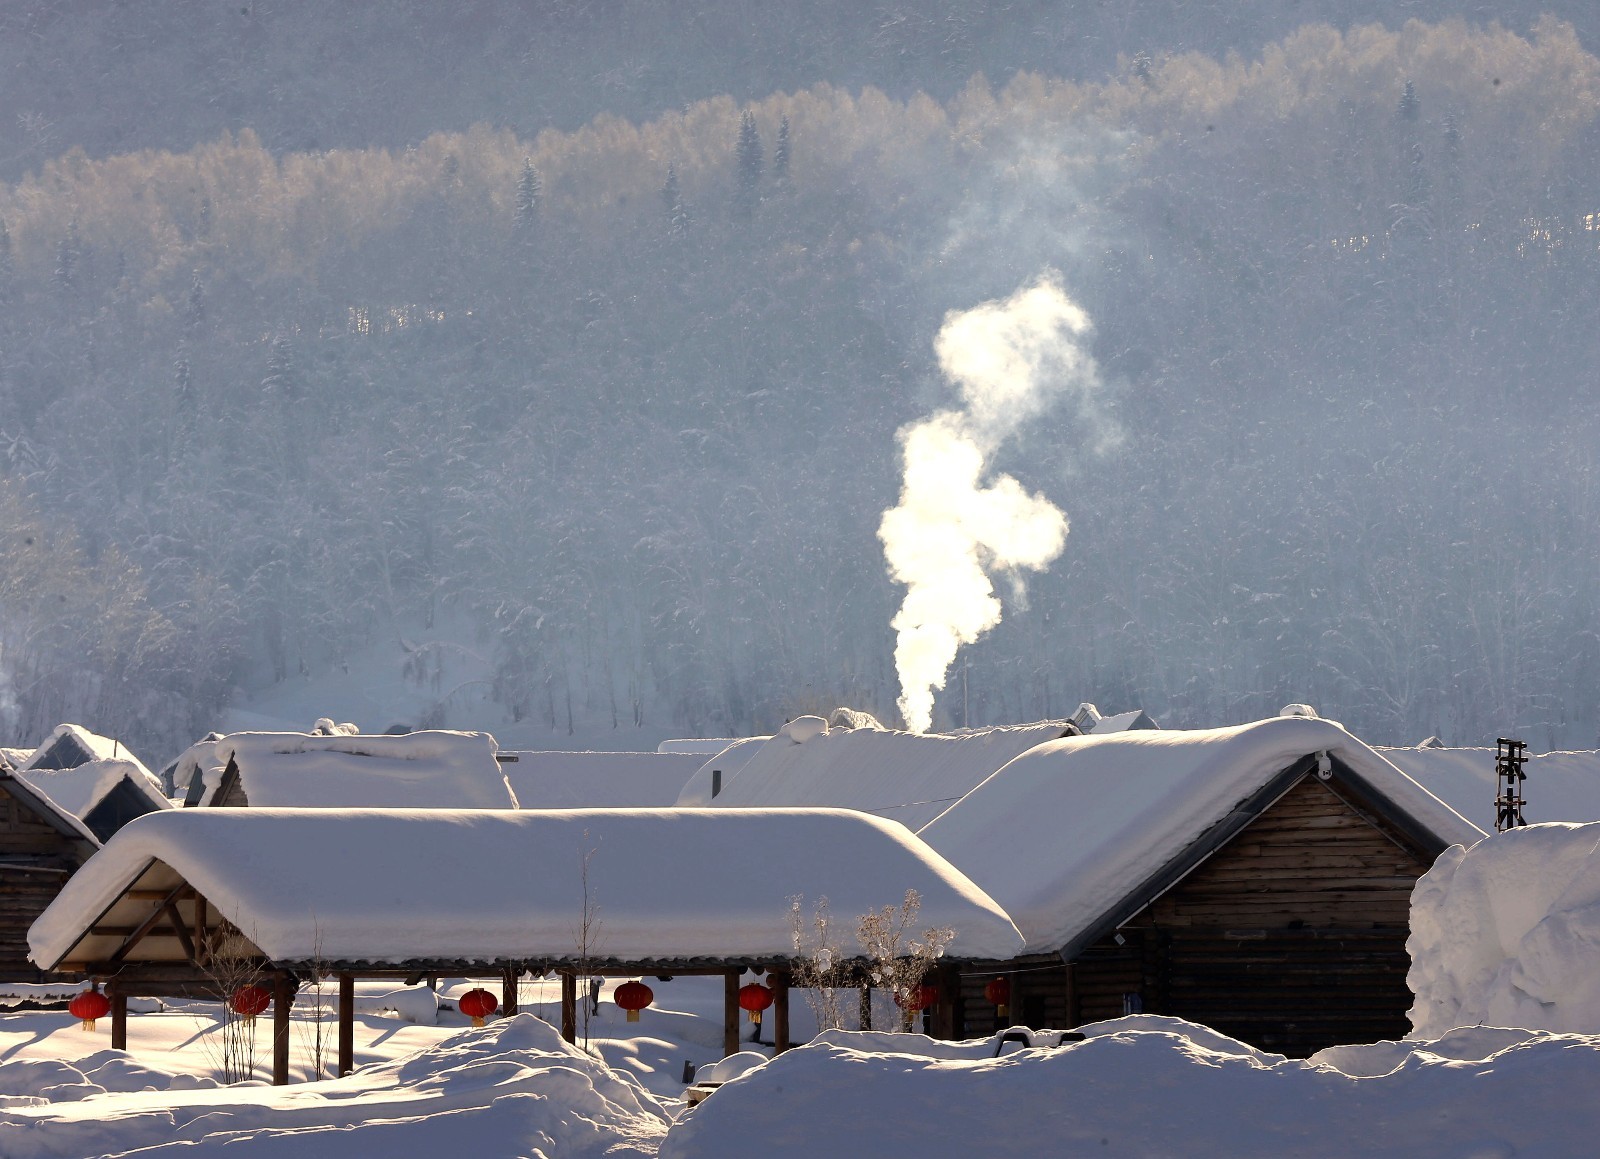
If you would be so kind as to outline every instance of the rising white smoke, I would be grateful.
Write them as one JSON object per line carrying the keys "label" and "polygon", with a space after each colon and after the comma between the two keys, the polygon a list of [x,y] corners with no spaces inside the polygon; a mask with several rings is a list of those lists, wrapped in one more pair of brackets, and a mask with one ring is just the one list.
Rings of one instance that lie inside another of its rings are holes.
{"label": "rising white smoke", "polygon": [[1002,608],[991,578],[1003,574],[1019,585],[1022,570],[1042,571],[1062,553],[1068,529],[1067,516],[1044,496],[1030,494],[1012,477],[1002,474],[986,480],[988,460],[1023,424],[1068,397],[1086,405],[1099,386],[1098,368],[1082,344],[1091,326],[1087,315],[1064,294],[1053,271],[1007,299],[948,314],[934,344],[943,374],[959,389],[962,405],[900,429],[904,460],[904,480],[899,505],[884,513],[879,530],[891,578],[909,587],[892,625],[897,633],[896,664],[901,686],[899,707],[910,731],[926,732],[931,724],[933,702],[961,645],[972,643],[1000,621]]}

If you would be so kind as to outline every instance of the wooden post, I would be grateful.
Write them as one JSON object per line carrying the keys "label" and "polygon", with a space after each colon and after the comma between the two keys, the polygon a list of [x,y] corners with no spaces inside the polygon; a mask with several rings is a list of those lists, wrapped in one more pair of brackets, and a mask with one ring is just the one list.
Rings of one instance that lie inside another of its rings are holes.
{"label": "wooden post", "polygon": [[576,1041],[576,998],[577,994],[576,977],[571,971],[564,971],[560,974],[561,982],[561,1036],[570,1043]]}
{"label": "wooden post", "polygon": [[126,994],[113,986],[108,986],[108,997],[111,1004],[111,1044],[113,1049],[127,1051],[127,1027],[128,999]]}
{"label": "wooden post", "polygon": [[930,1032],[932,1037],[945,1040],[953,1040],[959,1037],[957,1030],[960,1020],[961,990],[959,974],[955,967],[937,967],[932,980],[938,991],[938,1000],[930,1015]]}
{"label": "wooden post", "polygon": [[339,987],[338,1008],[338,1074],[341,1078],[354,1070],[353,1060],[354,1056],[353,1027],[355,978],[349,972],[341,972],[338,976]]}
{"label": "wooden post", "polygon": [[785,969],[770,969],[768,973],[770,985],[774,994],[772,1010],[774,1053],[781,1053],[790,1048],[790,972]]}
{"label": "wooden post", "polygon": [[872,988],[870,983],[861,983],[859,990],[858,1021],[858,1030],[873,1030],[872,1003]]}
{"label": "wooden post", "polygon": [[290,1043],[290,1014],[296,987],[286,971],[276,971],[273,980],[273,1085],[287,1085],[289,1081]]}
{"label": "wooden post", "polygon": [[740,1051],[739,1033],[740,1027],[739,1020],[740,1008],[738,998],[742,969],[731,969],[724,972],[724,1033],[723,1040],[724,1058]]}
{"label": "wooden post", "polygon": [[1076,980],[1075,964],[1069,962],[1064,965],[1067,996],[1067,1014],[1068,1028],[1075,1028],[1081,1024],[1082,1019],[1081,1002]]}
{"label": "wooden post", "polygon": [[518,981],[520,974],[520,966],[516,964],[510,964],[505,967],[503,973],[501,1013],[506,1017],[511,1017],[517,1015],[519,1011],[518,1002]]}

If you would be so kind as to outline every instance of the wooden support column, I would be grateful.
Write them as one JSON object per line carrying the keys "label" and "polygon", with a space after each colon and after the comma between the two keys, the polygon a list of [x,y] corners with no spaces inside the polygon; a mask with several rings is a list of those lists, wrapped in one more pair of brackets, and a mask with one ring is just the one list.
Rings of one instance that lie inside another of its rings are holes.
{"label": "wooden support column", "polygon": [[273,978],[273,1085],[287,1085],[289,1081],[290,1047],[290,1014],[296,988],[287,971],[276,971]]}
{"label": "wooden support column", "polygon": [[338,975],[339,990],[337,1019],[338,1025],[338,1074],[341,1078],[354,1070],[354,1053],[353,1028],[355,979],[351,973],[343,972]]}
{"label": "wooden support column", "polygon": [[522,968],[517,964],[512,964],[504,967],[503,974],[501,1011],[504,1017],[511,1017],[517,1015],[519,1011],[518,1000],[518,981]]}
{"label": "wooden support column", "polygon": [[577,1025],[576,1011],[577,989],[576,977],[571,971],[564,971],[560,974],[561,982],[561,1035],[567,1042],[575,1042]]}
{"label": "wooden support column", "polygon": [[944,1040],[952,1040],[959,1037],[957,1030],[960,1020],[961,995],[959,973],[954,967],[947,966],[938,968],[931,979],[938,991],[937,1001],[930,1014],[930,1033],[932,1037]]}
{"label": "wooden support column", "polygon": [[740,1051],[740,1025],[739,1020],[740,1008],[738,998],[742,970],[732,969],[724,972],[724,1021],[723,1042],[724,1058]]}
{"label": "wooden support column", "polygon": [[127,1051],[127,1030],[128,998],[126,994],[113,986],[107,986],[107,996],[111,1005],[111,1044],[113,1049]]}
{"label": "wooden support column", "polygon": [[1076,976],[1075,964],[1068,962],[1064,967],[1067,1004],[1067,1014],[1068,1028],[1075,1028],[1081,1024],[1082,1020],[1081,1001]]}
{"label": "wooden support column", "polygon": [[772,1008],[774,1053],[781,1053],[790,1048],[790,972],[785,969],[771,969],[768,973],[768,979],[774,995]]}

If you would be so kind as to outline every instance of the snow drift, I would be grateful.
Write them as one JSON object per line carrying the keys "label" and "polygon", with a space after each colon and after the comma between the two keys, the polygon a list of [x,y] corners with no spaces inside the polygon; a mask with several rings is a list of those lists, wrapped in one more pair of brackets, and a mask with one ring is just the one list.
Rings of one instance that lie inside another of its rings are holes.
{"label": "snow drift", "polygon": [[1600,824],[1547,823],[1509,830],[1468,847],[1452,847],[1418,882],[1412,894],[1409,985],[1417,999],[1410,1013],[1415,1033],[1425,1037],[1480,1023],[1582,1033],[1600,1033],[1600,973],[1595,966],[1600,949]]}

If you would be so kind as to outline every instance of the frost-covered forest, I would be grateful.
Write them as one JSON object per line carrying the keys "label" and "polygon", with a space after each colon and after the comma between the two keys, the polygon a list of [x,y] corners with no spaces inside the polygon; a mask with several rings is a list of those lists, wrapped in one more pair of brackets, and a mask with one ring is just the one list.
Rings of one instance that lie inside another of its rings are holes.
{"label": "frost-covered forest", "polygon": [[[1108,387],[1097,415],[1066,408],[1032,425],[996,464],[1069,513],[1066,552],[962,659],[936,724],[1038,719],[1095,699],[1108,712],[1141,705],[1171,725],[1229,724],[1306,700],[1374,742],[1477,742],[1518,729],[1537,745],[1594,744],[1600,713],[1597,351],[1600,308],[1600,62],[1570,24],[1305,25],[1246,5],[1224,33],[1271,33],[1236,51],[1142,51],[1108,6],[1094,11],[1121,56],[1072,37],[956,40],[926,79],[894,72],[869,36],[815,48],[836,84],[788,56],[694,92],[657,57],[614,52],[616,113],[561,105],[512,114],[516,40],[439,100],[441,132],[426,132],[427,86],[407,105],[359,53],[217,99],[234,123],[147,128],[134,101],[77,135],[83,111],[7,124],[0,222],[0,722],[29,743],[64,718],[167,752],[204,731],[241,690],[335,667],[395,623],[463,616],[494,659],[494,700],[508,719],[587,717],[713,734],[768,729],[794,713],[846,703],[894,717],[891,617],[899,600],[875,532],[900,490],[895,431],[948,400],[931,349],[941,319],[1053,270],[1095,323],[1092,346]],[[539,62],[579,70],[606,54],[578,31],[583,53],[543,38]],[[263,71],[281,30],[240,42],[232,76]],[[273,109],[259,131],[226,102],[259,98]],[[1334,3],[1308,15],[1385,15]],[[719,36],[714,4],[694,26]],[[66,35],[45,20],[34,45]]]}

